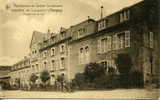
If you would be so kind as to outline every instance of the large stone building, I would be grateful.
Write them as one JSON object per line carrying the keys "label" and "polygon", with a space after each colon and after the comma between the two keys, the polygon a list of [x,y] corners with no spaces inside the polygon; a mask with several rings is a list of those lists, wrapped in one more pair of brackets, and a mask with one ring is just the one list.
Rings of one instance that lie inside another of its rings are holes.
{"label": "large stone building", "polygon": [[10,74],[11,68],[11,66],[0,66],[0,86],[2,82],[3,83],[9,83],[10,77],[9,72]]}
{"label": "large stone building", "polygon": [[[48,70],[51,76],[56,76],[63,74],[65,75],[66,79],[70,80],[74,78],[76,73],[83,72],[86,64],[93,62],[101,63],[110,67],[117,69],[115,62],[115,58],[117,58],[119,54],[127,54],[131,57],[132,65],[131,71],[138,71],[143,73],[144,79],[144,83],[151,82],[153,78],[159,78],[160,56],[160,39],[159,41],[160,35],[158,25],[155,20],[156,16],[158,16],[158,12],[153,13],[157,8],[153,8],[157,6],[146,6],[150,0],[146,0],[138,3],[134,5],[123,9],[115,13],[100,19],[100,20],[96,21],[92,19],[88,18],[88,19],[67,29],[63,28],[60,29],[60,33],[55,34],[49,31],[45,34],[34,31],[30,47],[31,52],[30,55],[30,63],[28,68],[26,72],[31,75],[33,73],[37,74],[37,76],[44,70]],[[18,77],[27,76],[25,75],[20,75],[19,71],[23,74],[25,73],[21,69],[18,71],[13,71]],[[20,67],[13,67],[17,69]],[[149,3],[151,4],[155,2]]]}
{"label": "large stone building", "polygon": [[30,84],[29,83],[29,79],[32,72],[32,69],[30,67],[30,59],[26,57],[23,57],[25,58],[15,64],[14,64],[12,68],[11,66],[11,72],[9,74],[11,78],[10,81],[10,85],[13,86],[17,86],[17,84],[19,88],[20,84],[22,86]]}

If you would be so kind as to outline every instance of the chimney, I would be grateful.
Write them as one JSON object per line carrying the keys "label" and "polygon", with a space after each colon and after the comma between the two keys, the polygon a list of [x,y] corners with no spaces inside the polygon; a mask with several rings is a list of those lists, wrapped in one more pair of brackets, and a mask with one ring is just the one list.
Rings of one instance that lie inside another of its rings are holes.
{"label": "chimney", "polygon": [[103,17],[103,8],[105,7],[101,6],[101,14],[100,19],[104,18]]}
{"label": "chimney", "polygon": [[48,33],[49,35],[51,31],[49,30],[51,29],[48,29]]}
{"label": "chimney", "polygon": [[27,59],[27,56],[24,56],[24,59]]}
{"label": "chimney", "polygon": [[90,18],[90,16],[88,16],[88,21]]}

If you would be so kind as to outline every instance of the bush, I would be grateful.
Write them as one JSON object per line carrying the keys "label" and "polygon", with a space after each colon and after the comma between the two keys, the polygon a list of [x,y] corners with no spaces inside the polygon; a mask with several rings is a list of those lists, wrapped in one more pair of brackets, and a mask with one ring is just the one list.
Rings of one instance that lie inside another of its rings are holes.
{"label": "bush", "polygon": [[99,64],[95,63],[91,63],[87,65],[86,66],[84,72],[85,80],[88,80],[89,82],[93,82],[95,79],[104,75],[105,75],[105,68]]}
{"label": "bush", "polygon": [[41,80],[45,85],[46,83],[50,78],[50,75],[48,71],[43,71],[40,75]]}
{"label": "bush", "polygon": [[127,54],[118,54],[118,56],[115,60],[118,70],[120,73],[121,74],[128,74],[130,71],[132,65],[132,61],[130,56]]}
{"label": "bush", "polygon": [[83,73],[77,73],[75,76],[75,80],[74,81],[77,87],[77,88],[82,89],[83,89],[84,86],[86,81],[85,82],[85,77]]}
{"label": "bush", "polygon": [[2,88],[2,89],[6,90],[10,90],[11,88],[10,84],[7,82],[1,81],[0,84]]}
{"label": "bush", "polygon": [[98,89],[112,89],[120,87],[118,86],[119,84],[117,83],[119,83],[118,79],[119,79],[118,75],[114,74],[107,74],[109,75],[105,75],[101,77],[96,79],[95,82],[95,88]]}
{"label": "bush", "polygon": [[144,83],[143,82],[143,73],[136,71],[134,72],[132,72],[130,76],[131,83],[131,87],[138,88],[142,88]]}
{"label": "bush", "polygon": [[30,83],[31,81],[34,85],[35,83],[38,78],[39,77],[34,74],[32,74],[30,78]]}
{"label": "bush", "polygon": [[118,81],[119,77],[116,74],[116,72],[114,68],[110,67],[108,68],[108,72],[106,75],[105,71],[105,67],[100,65],[100,64],[95,63],[91,63],[87,65],[84,71],[84,73],[78,73],[76,74],[74,79],[72,81],[72,86],[74,89],[85,90],[101,89],[110,89],[117,88],[118,86]]}

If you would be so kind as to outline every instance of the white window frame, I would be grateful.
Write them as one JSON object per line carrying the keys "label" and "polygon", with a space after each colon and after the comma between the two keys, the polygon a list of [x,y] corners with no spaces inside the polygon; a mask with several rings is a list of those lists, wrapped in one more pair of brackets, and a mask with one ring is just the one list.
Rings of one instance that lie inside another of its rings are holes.
{"label": "white window frame", "polygon": [[113,35],[112,43],[113,43],[112,49],[115,50],[117,50],[117,34]]}
{"label": "white window frame", "polygon": [[[90,49],[88,45],[86,46],[85,46],[84,50],[85,48],[85,53],[84,51],[85,55],[85,62],[88,63],[90,62]],[[87,47],[88,49],[89,50],[86,49]]]}
{"label": "white window frame", "polygon": [[[66,49],[66,48],[65,44],[61,44],[60,47],[60,53],[65,53]],[[62,48],[63,46],[63,50]]]}
{"label": "white window frame", "polygon": [[123,20],[123,13],[120,13],[120,22],[123,22],[124,18]]}
{"label": "white window frame", "polygon": [[112,38],[113,37],[109,36],[107,38],[107,46],[108,44],[107,48],[108,46],[108,51],[111,51],[112,49]]}
{"label": "white window frame", "polygon": [[[56,70],[55,66],[56,68],[55,63],[55,59],[52,59],[51,62],[51,70],[55,71]],[[54,61],[54,65],[53,63]]]}
{"label": "white window frame", "polygon": [[[43,62],[43,67],[44,69],[47,69],[47,61],[45,61]],[[45,63],[46,62],[46,64]],[[46,65],[46,66],[45,65]]]}
{"label": "white window frame", "polygon": [[97,53],[100,53],[98,54],[102,53],[101,40],[101,38],[98,39],[97,48]]}
{"label": "white window frame", "polygon": [[[52,47],[51,50],[51,56],[54,56],[55,54],[55,47]],[[53,51],[54,49],[54,53]]]}
{"label": "white window frame", "polygon": [[[83,62],[84,56],[83,58],[84,54],[84,48],[82,46],[79,50],[79,64],[85,63]],[[82,53],[81,51],[82,49]]]}
{"label": "white window frame", "polygon": [[149,46],[150,48],[154,48],[154,33],[153,32],[149,32]]}
{"label": "white window frame", "polygon": [[125,31],[125,45],[126,49],[128,47],[130,47],[131,43],[130,42],[131,38],[131,34],[130,31]]}
{"label": "white window frame", "polygon": [[102,20],[98,22],[98,31],[102,30],[106,28],[106,20]]}
{"label": "white window frame", "polygon": [[[65,57],[62,57],[60,58],[60,68],[62,70],[65,69]],[[63,61],[62,61],[63,58]],[[64,62],[63,62],[64,61]]]}

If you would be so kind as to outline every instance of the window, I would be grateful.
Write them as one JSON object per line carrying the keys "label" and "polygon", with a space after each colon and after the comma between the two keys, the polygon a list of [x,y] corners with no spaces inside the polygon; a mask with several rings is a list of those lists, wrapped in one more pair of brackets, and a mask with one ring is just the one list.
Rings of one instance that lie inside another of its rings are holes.
{"label": "window", "polygon": [[89,47],[87,45],[85,48],[85,59],[86,63],[89,63],[90,58],[89,55]]}
{"label": "window", "polygon": [[125,47],[130,47],[130,31],[125,31]]}
{"label": "window", "polygon": [[61,39],[64,39],[65,37],[65,32],[61,32]]}
{"label": "window", "polygon": [[150,73],[153,74],[153,57],[152,56],[149,58],[150,62]]}
{"label": "window", "polygon": [[115,34],[114,36],[113,34],[113,39],[112,43],[113,43],[112,49],[115,50],[117,49],[117,34]]}
{"label": "window", "polygon": [[63,43],[60,47],[60,52],[63,53],[65,52],[65,45]]}
{"label": "window", "polygon": [[51,63],[51,70],[56,70],[55,67],[55,60],[52,60]]}
{"label": "window", "polygon": [[124,41],[125,35],[124,37],[125,34],[124,33],[120,33],[119,35],[118,33],[118,43],[119,41],[118,45],[118,49],[123,49],[124,47]]}
{"label": "window", "polygon": [[130,10],[127,10],[120,13],[120,22],[122,22],[126,21],[130,19]]}
{"label": "window", "polygon": [[32,65],[32,69],[33,73],[35,70],[34,69],[34,65]]}
{"label": "window", "polygon": [[83,63],[83,48],[80,48],[79,58],[79,62],[80,64]]}
{"label": "window", "polygon": [[106,20],[101,20],[98,24],[98,29],[99,31],[105,29],[106,25]]}
{"label": "window", "polygon": [[47,51],[44,51],[43,53],[43,57],[47,57]]}
{"label": "window", "polygon": [[66,58],[62,57],[60,63],[60,69],[64,69],[65,67],[65,59]]}
{"label": "window", "polygon": [[107,38],[107,43],[108,51],[110,51],[112,47],[112,38],[113,37],[109,36]]}
{"label": "window", "polygon": [[79,39],[82,35],[83,37],[83,34],[87,32],[86,28],[82,28],[80,29],[79,29],[77,33],[78,33],[78,37]]}
{"label": "window", "polygon": [[44,62],[44,68],[47,68],[47,62]]}
{"label": "window", "polygon": [[124,12],[123,15],[124,15],[123,18],[125,20],[127,20],[127,12]]}
{"label": "window", "polygon": [[108,39],[105,38],[101,40],[101,50],[103,54],[106,50],[106,40]]}
{"label": "window", "polygon": [[130,10],[127,11],[127,17],[126,15],[128,21],[130,18]]}
{"label": "window", "polygon": [[55,54],[55,48],[51,48],[51,56],[54,56]]}
{"label": "window", "polygon": [[98,48],[98,53],[104,53],[109,51],[112,50],[112,36],[108,36],[99,40],[98,41],[98,45],[97,48],[98,46],[97,50]]}
{"label": "window", "polygon": [[97,49],[97,53],[101,53],[102,52],[101,49],[101,39],[98,39]]}
{"label": "window", "polygon": [[123,20],[123,15],[124,14],[120,13],[120,22],[124,21]]}
{"label": "window", "polygon": [[153,32],[149,32],[149,47],[152,48],[153,48],[154,44],[153,40],[154,40]]}
{"label": "window", "polygon": [[55,36],[52,36],[51,39],[52,42],[55,42]]}
{"label": "window", "polygon": [[40,70],[39,69],[39,67],[37,63],[36,65],[36,71]]}

